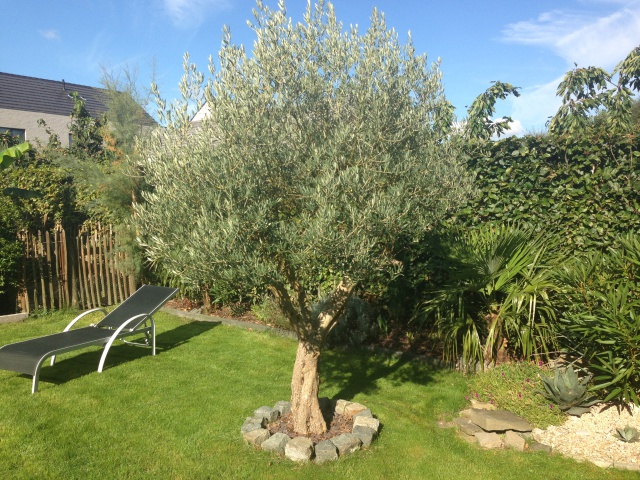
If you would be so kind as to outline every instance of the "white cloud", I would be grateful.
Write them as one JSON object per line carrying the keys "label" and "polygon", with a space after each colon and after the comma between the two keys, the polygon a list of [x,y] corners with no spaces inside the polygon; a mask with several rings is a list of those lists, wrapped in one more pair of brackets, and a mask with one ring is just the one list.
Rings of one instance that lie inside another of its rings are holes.
{"label": "white cloud", "polygon": [[47,30],[39,30],[39,34],[47,40],[51,41],[60,40],[60,35],[58,31],[54,29],[49,29]]}
{"label": "white cloud", "polygon": [[558,77],[545,84],[528,87],[521,90],[521,95],[517,98],[512,96],[507,99],[510,109],[509,115],[522,125],[527,125],[527,128],[536,131],[541,131],[546,129],[545,124],[550,117],[554,116],[561,104],[561,99],[556,94],[558,86],[563,77]]}
{"label": "white cloud", "polygon": [[[503,40],[510,42],[549,47],[559,56],[567,61],[568,65],[575,63],[582,67],[595,66],[611,69],[637,45],[640,38],[640,1],[628,1],[615,10],[599,16],[593,13],[574,13],[561,10],[556,10],[543,13],[535,20],[518,22],[507,26],[503,33]],[[614,2],[605,2],[612,6]]]}
{"label": "white cloud", "polygon": [[165,9],[175,25],[181,28],[191,28],[199,26],[209,13],[224,10],[230,7],[230,0],[163,0]]}

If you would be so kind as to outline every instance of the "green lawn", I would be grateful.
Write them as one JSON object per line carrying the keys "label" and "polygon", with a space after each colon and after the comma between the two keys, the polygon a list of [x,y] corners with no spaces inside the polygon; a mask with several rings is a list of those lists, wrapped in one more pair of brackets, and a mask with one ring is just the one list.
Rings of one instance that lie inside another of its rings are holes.
{"label": "green lawn", "polygon": [[[0,478],[79,479],[113,478],[200,479],[210,478],[339,479],[613,479],[637,478],[637,473],[609,471],[556,456],[499,451],[483,451],[457,438],[453,431],[437,428],[436,420],[451,418],[465,405],[465,379],[456,373],[434,370],[420,363],[362,352],[327,352],[323,364],[321,394],[328,397],[351,399],[368,405],[384,426],[379,439],[370,449],[328,465],[297,465],[242,443],[239,427],[255,408],[288,398],[290,375],[295,353],[294,340],[213,323],[191,322],[161,312],[156,317],[158,329],[158,356],[152,357],[146,349],[119,345],[113,348],[103,374],[95,373],[101,349],[93,348],[61,356],[56,366],[42,369],[39,393],[30,395],[31,378],[0,370]],[[17,324],[0,325],[0,344],[61,330],[73,315],[55,314]]]}

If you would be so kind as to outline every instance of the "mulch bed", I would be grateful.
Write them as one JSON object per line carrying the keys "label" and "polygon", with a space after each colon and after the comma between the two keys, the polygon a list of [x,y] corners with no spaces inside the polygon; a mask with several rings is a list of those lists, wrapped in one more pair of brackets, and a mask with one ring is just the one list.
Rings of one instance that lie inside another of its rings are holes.
{"label": "mulch bed", "polygon": [[[324,440],[327,440],[345,433],[351,433],[353,428],[353,418],[345,415],[334,413],[331,419],[325,418],[328,430],[324,434],[308,435],[307,438],[310,438],[316,444]],[[271,435],[278,432],[283,433],[292,438],[299,436],[293,429],[293,420],[291,414],[285,414],[274,422],[270,423],[267,427]]]}

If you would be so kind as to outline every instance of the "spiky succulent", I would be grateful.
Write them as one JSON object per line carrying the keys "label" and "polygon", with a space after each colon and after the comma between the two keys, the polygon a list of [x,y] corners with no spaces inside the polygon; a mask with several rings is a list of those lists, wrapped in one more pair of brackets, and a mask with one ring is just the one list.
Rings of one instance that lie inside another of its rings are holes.
{"label": "spiky succulent", "polygon": [[635,428],[628,425],[623,428],[617,428],[617,437],[624,442],[629,443],[637,441],[640,437],[640,432]]}
{"label": "spiky succulent", "polygon": [[580,378],[574,370],[572,365],[570,365],[562,370],[556,366],[554,376],[540,376],[545,390],[536,392],[541,394],[547,399],[555,404],[563,411],[571,415],[579,416],[589,411],[589,407],[599,402],[598,398],[588,392],[588,383],[592,376],[590,375]]}

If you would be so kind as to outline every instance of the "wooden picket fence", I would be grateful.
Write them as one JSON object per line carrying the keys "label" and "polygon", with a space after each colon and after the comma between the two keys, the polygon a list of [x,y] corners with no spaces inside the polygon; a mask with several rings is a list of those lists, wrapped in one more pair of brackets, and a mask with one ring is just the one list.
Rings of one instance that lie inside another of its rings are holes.
{"label": "wooden picket fence", "polygon": [[118,240],[111,226],[96,225],[67,228],[57,225],[54,229],[46,231],[20,232],[20,239],[25,245],[25,255],[22,266],[22,287],[18,294],[17,302],[19,311],[28,313],[35,309],[49,310],[70,307],[86,309],[112,305],[122,302],[136,290],[135,276],[124,273],[122,266],[128,261],[127,254],[120,249]]}

